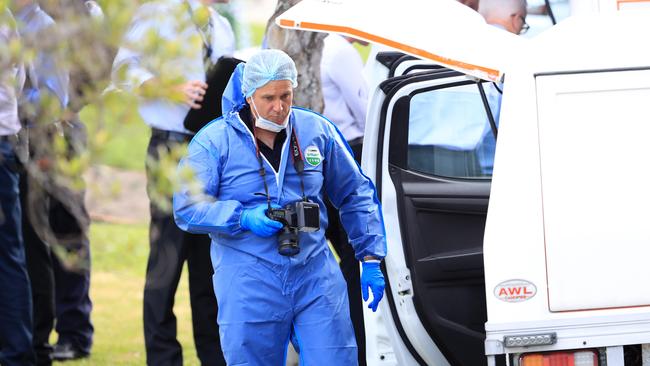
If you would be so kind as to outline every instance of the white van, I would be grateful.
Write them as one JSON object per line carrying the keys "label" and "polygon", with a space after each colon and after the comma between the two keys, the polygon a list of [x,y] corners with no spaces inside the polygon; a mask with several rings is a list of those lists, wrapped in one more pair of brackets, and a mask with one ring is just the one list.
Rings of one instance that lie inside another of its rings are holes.
{"label": "white van", "polygon": [[[369,107],[362,168],[377,186],[386,225],[388,252],[383,269],[387,278],[386,297],[377,313],[366,312],[368,365],[586,365],[613,366],[650,365],[650,146],[650,13],[640,0],[618,0],[611,12],[569,18],[532,39],[524,39],[487,25],[478,14],[452,0],[304,0],[277,19],[278,24],[287,28],[340,33],[388,46],[400,52],[379,53],[373,60],[384,80],[376,88]],[[604,0],[590,2],[601,7]]]}

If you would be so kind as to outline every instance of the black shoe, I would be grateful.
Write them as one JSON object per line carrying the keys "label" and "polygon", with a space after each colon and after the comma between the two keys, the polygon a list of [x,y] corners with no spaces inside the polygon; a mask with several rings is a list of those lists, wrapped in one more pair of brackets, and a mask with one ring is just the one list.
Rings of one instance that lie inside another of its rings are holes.
{"label": "black shoe", "polygon": [[84,358],[89,356],[89,353],[81,350],[69,343],[65,343],[61,344],[58,343],[54,345],[52,353],[52,359],[56,361],[63,361],[74,360]]}

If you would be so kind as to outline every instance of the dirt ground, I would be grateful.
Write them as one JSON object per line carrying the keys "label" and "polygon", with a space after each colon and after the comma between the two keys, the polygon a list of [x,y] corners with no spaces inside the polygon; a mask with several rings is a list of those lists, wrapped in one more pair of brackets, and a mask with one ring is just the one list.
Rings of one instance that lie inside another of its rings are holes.
{"label": "dirt ground", "polygon": [[92,219],[98,221],[125,224],[147,223],[149,219],[149,202],[146,192],[146,179],[144,171],[137,171],[123,170],[106,166],[97,165],[90,168],[84,176],[87,183],[86,200],[86,205]]}

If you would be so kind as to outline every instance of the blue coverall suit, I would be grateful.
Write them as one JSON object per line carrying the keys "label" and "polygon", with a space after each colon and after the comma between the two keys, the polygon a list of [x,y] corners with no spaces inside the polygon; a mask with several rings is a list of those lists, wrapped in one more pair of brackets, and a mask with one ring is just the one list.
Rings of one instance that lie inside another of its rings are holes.
{"label": "blue coverall suit", "polygon": [[254,137],[236,112],[243,106],[235,75],[224,94],[223,107],[235,105],[227,114],[204,127],[190,142],[188,154],[180,163],[179,168],[190,167],[204,187],[204,195],[193,194],[186,186],[174,195],[174,214],[178,226],[184,230],[197,233],[208,233],[212,239],[211,255],[214,271],[213,283],[219,307],[218,321],[223,352],[229,365],[284,365],[287,342],[293,329],[300,348],[301,365],[357,365],[358,359],[354,333],[350,319],[346,284],[323,235],[328,222],[323,196],[324,191],[340,212],[340,216],[358,258],[370,255],[383,259],[386,252],[385,235],[382,216],[374,187],[369,179],[363,175],[346,143],[334,125],[323,117],[306,109],[292,108],[278,173],[263,159],[269,193],[273,203],[282,206],[301,200],[300,178],[294,167],[290,152],[291,136],[294,130],[305,161],[303,174],[305,195],[320,206],[321,229],[312,233],[299,232],[300,253],[292,258],[278,254],[278,235],[264,238],[241,228],[240,219],[243,210],[266,203]]}

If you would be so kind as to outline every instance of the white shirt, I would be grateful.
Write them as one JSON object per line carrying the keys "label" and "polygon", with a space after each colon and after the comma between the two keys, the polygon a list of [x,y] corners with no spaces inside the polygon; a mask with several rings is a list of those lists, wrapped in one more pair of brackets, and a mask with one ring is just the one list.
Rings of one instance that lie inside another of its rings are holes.
{"label": "white shirt", "polygon": [[337,126],[346,140],[350,141],[363,136],[365,125],[368,91],[366,82],[363,76],[363,63],[361,57],[352,45],[344,38],[337,34],[331,34],[325,38],[321,63],[321,79],[325,106],[323,114]]}
{"label": "white shirt", "polygon": [[[113,64],[113,82],[117,88],[129,91],[133,91],[146,81],[154,77],[170,80],[177,79],[185,81],[198,80],[205,81],[206,73],[203,60],[204,38],[197,27],[192,21],[190,10],[194,11],[203,5],[197,0],[159,0],[143,4],[136,13],[129,29],[126,34],[123,46],[120,48]],[[145,123],[154,128],[191,134],[182,124],[190,107],[183,103],[178,103],[165,99],[143,99],[139,100],[139,112]],[[211,60],[214,64],[220,57],[234,53],[234,35],[229,23],[212,8],[209,8],[212,24],[211,45],[212,49]],[[156,45],[162,49],[177,48],[175,52],[164,51],[158,55],[144,54],[144,48],[153,46],[146,40],[154,33],[163,42],[168,42],[167,45]],[[122,67],[126,68],[126,78],[120,77]]]}
{"label": "white shirt", "polygon": [[11,42],[10,41],[18,36],[13,18],[10,12],[7,10],[4,12],[0,11],[0,136],[7,136],[16,134],[21,127],[18,117],[17,106],[17,95],[21,92],[25,75],[22,66],[11,64],[9,60],[5,59],[1,56],[9,54],[2,49]]}
{"label": "white shirt", "polygon": [[211,12],[213,25],[212,30],[212,47],[213,49],[211,59],[215,64],[221,56],[232,56],[235,51],[235,36],[231,25],[227,18],[221,15],[212,8],[209,8]]}

